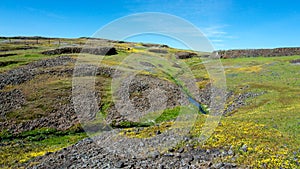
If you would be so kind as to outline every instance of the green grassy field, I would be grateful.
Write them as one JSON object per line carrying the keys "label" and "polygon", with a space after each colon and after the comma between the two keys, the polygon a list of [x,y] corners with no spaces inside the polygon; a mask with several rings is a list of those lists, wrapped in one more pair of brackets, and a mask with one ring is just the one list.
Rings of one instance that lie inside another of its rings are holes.
{"label": "green grassy field", "polygon": [[[227,89],[236,95],[247,92],[265,93],[256,97],[247,99],[245,105],[223,116],[218,127],[204,145],[195,143],[194,146],[206,149],[216,148],[231,149],[238,155],[233,158],[229,155],[224,159],[216,159],[260,168],[264,167],[269,168],[297,168],[300,157],[300,83],[300,65],[292,64],[288,61],[299,59],[300,56],[283,56],[281,57],[257,57],[226,59],[221,60],[225,70]],[[12,135],[5,130],[0,132],[1,154],[0,167],[10,168],[15,164],[25,162],[34,157],[42,155],[48,152],[53,152],[73,144],[87,136],[78,125],[63,131],[50,128],[42,128],[24,132],[17,135]],[[61,77],[41,75],[23,84],[6,86],[1,92],[20,88],[29,102],[20,110],[13,111],[6,117],[18,123],[43,116],[56,107],[57,102],[56,98],[62,98],[70,94],[72,77]],[[57,44],[50,45],[46,42],[34,45],[36,49],[20,50],[14,50],[15,45],[6,45],[1,47],[12,49],[1,53],[13,53],[17,55],[6,57],[0,57],[0,62],[14,61],[14,63],[0,67],[0,72],[5,72],[37,60],[55,57],[59,55],[47,56],[39,52],[58,47]],[[178,114],[178,106],[177,108],[164,110],[156,121],[159,125],[146,127],[138,134],[131,132],[133,126],[140,126],[137,124],[125,124],[127,136],[140,138],[153,136],[156,130],[164,131],[171,125]],[[119,51],[118,55],[102,57],[102,64],[107,66],[118,67],[121,63],[122,67],[130,66],[123,59],[132,54],[140,54],[147,55],[148,51],[139,44],[135,47],[131,44],[122,43],[116,45]],[[181,60],[182,65],[187,65],[195,78],[203,79],[196,83],[201,90],[209,83],[209,76],[199,56],[188,59]],[[108,108],[112,103],[110,87],[111,79],[100,75],[97,79],[99,85],[96,89],[102,94],[101,108],[99,113],[106,114]],[[174,77],[180,75],[180,69],[158,60],[153,65],[161,64],[166,73],[157,68],[155,72],[141,70],[140,74],[148,74],[175,83],[170,76]],[[202,117],[195,124],[190,133],[195,137],[199,136],[203,125],[203,119],[210,115],[198,115]],[[83,43],[84,39],[78,40],[64,40],[70,43]],[[241,150],[242,145],[247,145],[247,152]],[[226,102],[226,106],[232,103],[230,99]],[[171,54],[177,49],[168,49]],[[76,58],[76,54],[71,56]],[[142,58],[140,61],[146,60]]]}
{"label": "green grassy field", "polygon": [[[268,168],[277,168],[281,166],[285,168],[295,168],[300,156],[300,114],[299,110],[300,92],[300,70],[299,65],[292,65],[289,61],[300,57],[298,56],[287,56],[285,57],[273,57],[267,58],[263,57],[251,58],[225,59],[222,62],[225,68],[227,80],[227,88],[237,93],[242,92],[239,89],[247,86],[247,91],[263,91],[266,93],[253,99],[247,100],[247,105],[240,108],[232,113],[228,116],[222,118],[221,125],[217,128],[215,134],[209,140],[206,146],[220,147],[225,146],[232,146],[241,155],[236,160],[240,163],[247,164],[258,167],[265,166]],[[245,153],[238,150],[243,144],[247,144],[249,151]]]}

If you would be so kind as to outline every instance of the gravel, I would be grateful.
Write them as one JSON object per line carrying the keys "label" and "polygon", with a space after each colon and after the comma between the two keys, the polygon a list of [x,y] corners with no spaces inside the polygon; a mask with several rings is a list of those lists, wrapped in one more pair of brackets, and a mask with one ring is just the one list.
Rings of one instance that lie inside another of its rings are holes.
{"label": "gravel", "polygon": [[[101,144],[97,144],[96,142],[105,138],[99,138],[102,137],[107,137],[107,135],[102,135],[96,139],[87,138],[69,147],[63,149],[54,153],[35,158],[19,167],[34,168],[127,168],[125,169],[134,168],[189,168],[193,169],[206,168],[217,169],[222,168],[240,168],[235,163],[213,162],[216,157],[221,157],[221,150],[217,149],[213,149],[209,151],[191,147],[189,147],[189,151],[179,152],[175,153],[171,152],[162,152],[155,151],[147,155],[148,154],[137,156],[127,153],[116,153],[111,149],[109,150]],[[131,148],[134,143],[131,143],[131,147],[123,147],[126,148]],[[115,144],[112,141],[111,144]]]}

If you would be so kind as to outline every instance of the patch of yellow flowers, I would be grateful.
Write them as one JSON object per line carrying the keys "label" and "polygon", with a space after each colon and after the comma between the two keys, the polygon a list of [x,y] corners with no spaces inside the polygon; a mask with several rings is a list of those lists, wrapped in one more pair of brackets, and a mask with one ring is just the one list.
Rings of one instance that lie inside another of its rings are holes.
{"label": "patch of yellow flowers", "polygon": [[25,162],[32,158],[39,156],[45,155],[47,152],[55,152],[63,148],[54,148],[52,149],[45,149],[41,151],[38,151],[30,152],[26,154],[24,154],[22,159],[20,159],[20,162]]}
{"label": "patch of yellow flowers", "polygon": [[[296,164],[292,157],[293,156],[290,150],[283,144],[283,140],[288,139],[288,138],[278,131],[274,129],[269,129],[265,128],[265,125],[251,122],[230,122],[224,120],[215,130],[215,132],[207,141],[205,145],[200,145],[201,147],[206,148],[222,148],[231,147],[235,151],[237,155],[237,159],[235,159],[235,162],[255,167],[256,168],[297,168]],[[201,125],[195,127],[193,134],[195,134],[201,131]],[[245,152],[241,150],[242,145],[247,145],[247,151]],[[225,160],[231,161],[231,156],[225,158]]]}

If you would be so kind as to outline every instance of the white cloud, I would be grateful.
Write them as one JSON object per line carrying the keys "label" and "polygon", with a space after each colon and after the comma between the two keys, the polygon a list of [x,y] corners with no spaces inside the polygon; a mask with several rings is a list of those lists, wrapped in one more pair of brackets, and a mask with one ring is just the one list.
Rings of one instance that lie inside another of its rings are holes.
{"label": "white cloud", "polygon": [[224,42],[224,40],[218,39],[212,39],[211,42]]}
{"label": "white cloud", "polygon": [[200,30],[202,30],[204,35],[208,38],[215,47],[222,47],[226,46],[226,41],[229,39],[235,39],[239,37],[232,35],[231,35],[226,31],[226,27],[230,26],[228,25],[215,25],[213,26],[205,27]]}
{"label": "white cloud", "polygon": [[223,37],[228,34],[227,33],[227,31],[226,33],[223,29],[228,25],[225,25],[221,26],[214,26],[206,27],[201,29],[206,37],[211,38],[218,38]]}

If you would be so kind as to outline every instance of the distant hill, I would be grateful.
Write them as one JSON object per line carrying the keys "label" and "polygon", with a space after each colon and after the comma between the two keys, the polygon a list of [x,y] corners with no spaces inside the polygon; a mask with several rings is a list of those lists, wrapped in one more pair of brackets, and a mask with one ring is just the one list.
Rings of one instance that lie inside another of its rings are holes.
{"label": "distant hill", "polygon": [[283,48],[265,49],[245,49],[227,50],[221,50],[217,51],[221,58],[229,58],[246,57],[254,57],[263,56],[267,57],[278,56],[287,56],[296,55],[300,55],[300,47],[285,47]]}

